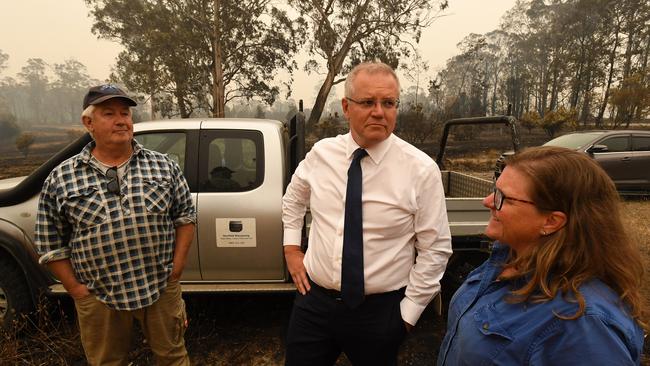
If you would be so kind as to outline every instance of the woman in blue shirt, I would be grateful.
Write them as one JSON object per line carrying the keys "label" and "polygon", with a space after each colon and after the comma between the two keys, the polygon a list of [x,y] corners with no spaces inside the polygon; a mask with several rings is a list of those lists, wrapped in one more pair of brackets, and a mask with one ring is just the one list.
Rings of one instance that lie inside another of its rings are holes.
{"label": "woman in blue shirt", "polygon": [[438,358],[439,365],[638,365],[642,354],[644,337],[643,329],[648,329],[645,302],[640,292],[644,270],[639,250],[626,234],[620,214],[619,197],[612,181],[594,161],[584,154],[558,147],[539,147],[528,149],[513,156],[497,181],[493,193],[484,199],[484,206],[491,208],[491,217],[485,234],[496,241],[490,259],[470,274],[451,300],[448,315],[448,327]]}

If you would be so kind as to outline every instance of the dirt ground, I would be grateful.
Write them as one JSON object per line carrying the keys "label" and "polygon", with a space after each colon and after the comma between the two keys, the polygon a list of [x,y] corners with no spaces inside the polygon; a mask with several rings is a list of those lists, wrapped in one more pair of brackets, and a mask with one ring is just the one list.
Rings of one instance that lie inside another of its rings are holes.
{"label": "dirt ground", "polygon": [[[275,366],[284,364],[284,341],[293,299],[293,294],[257,294],[253,295],[199,295],[185,296],[190,323],[186,336],[187,348],[193,365],[236,366]],[[74,309],[67,300],[63,300],[65,319],[52,323],[40,331],[11,341],[19,348],[12,358],[6,351],[6,338],[0,346],[0,365],[61,365],[80,366],[86,364],[74,321]],[[444,317],[438,317],[432,309],[428,308],[414,329],[404,342],[399,355],[398,364],[412,366],[435,364],[439,347],[445,331]],[[155,364],[154,358],[140,334],[136,332],[130,357],[131,366],[145,366]],[[344,355],[335,363],[339,366],[350,366]],[[650,366],[650,358],[640,364]],[[650,356],[650,349],[646,344],[646,356]]]}
{"label": "dirt ground", "polygon": [[[293,301],[293,294],[273,295],[223,296],[210,302],[215,305],[205,309],[200,298],[188,298],[188,307],[195,317],[193,323],[201,322],[202,326],[188,329],[188,349],[195,364],[216,365],[281,365],[284,361],[284,339]],[[431,309],[427,309],[416,327],[404,343],[399,358],[399,365],[432,365],[437,357],[438,348],[444,334],[444,321]],[[336,365],[350,365],[343,355]],[[207,333],[201,330],[206,324],[212,331]]]}
{"label": "dirt ground", "polygon": [[34,125],[26,128],[22,131],[34,135],[34,142],[29,148],[26,155],[16,148],[14,139],[8,138],[4,136],[0,136],[0,179],[9,178],[28,174],[68,144],[83,134],[83,130],[80,125]]}
{"label": "dirt ground", "polygon": [[[235,365],[283,365],[286,329],[291,311],[294,294],[282,294],[212,295],[185,295],[189,325],[185,336],[186,344],[192,365],[230,366]],[[21,335],[4,333],[0,345],[0,365],[64,365],[79,366],[86,365],[75,321],[74,307],[70,299],[62,298],[54,301],[59,304],[49,306],[48,315],[40,315],[48,319],[40,319],[38,327],[31,327]],[[417,325],[404,342],[399,357],[399,365],[431,365],[435,363],[438,348],[444,334],[444,320],[429,307],[423,314]],[[129,358],[132,366],[155,365],[155,360],[141,333],[137,330],[134,334],[132,349]],[[351,365],[343,354],[336,365]]]}

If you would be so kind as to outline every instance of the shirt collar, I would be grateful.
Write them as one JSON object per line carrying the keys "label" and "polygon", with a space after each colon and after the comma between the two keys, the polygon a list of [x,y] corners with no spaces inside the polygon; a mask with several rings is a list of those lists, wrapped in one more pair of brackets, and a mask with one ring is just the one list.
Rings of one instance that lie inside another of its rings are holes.
{"label": "shirt collar", "polygon": [[[391,133],[388,138],[381,142],[369,148],[364,149],[368,152],[368,155],[375,164],[379,164],[382,160],[392,145],[395,138],[395,136]],[[346,135],[347,144],[346,142],[346,155],[350,160],[353,154],[360,146],[356,143],[352,137],[351,132]]]}
{"label": "shirt collar", "polygon": [[[96,145],[94,139],[85,146],[79,154],[74,164],[75,168],[79,166],[79,164],[90,164],[92,157],[92,153],[91,153],[93,149]],[[131,144],[132,144],[133,152],[132,157],[137,155],[143,150],[143,146],[134,139],[132,139]]]}

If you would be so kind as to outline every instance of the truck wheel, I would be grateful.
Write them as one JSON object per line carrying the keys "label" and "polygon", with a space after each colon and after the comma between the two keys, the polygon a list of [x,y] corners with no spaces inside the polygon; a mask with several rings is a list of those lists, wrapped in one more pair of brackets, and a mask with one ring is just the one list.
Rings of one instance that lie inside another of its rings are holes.
{"label": "truck wheel", "polygon": [[0,257],[0,326],[4,328],[8,328],[21,319],[23,314],[28,314],[33,308],[33,304],[31,299],[30,292],[22,272],[15,262],[5,257]]}

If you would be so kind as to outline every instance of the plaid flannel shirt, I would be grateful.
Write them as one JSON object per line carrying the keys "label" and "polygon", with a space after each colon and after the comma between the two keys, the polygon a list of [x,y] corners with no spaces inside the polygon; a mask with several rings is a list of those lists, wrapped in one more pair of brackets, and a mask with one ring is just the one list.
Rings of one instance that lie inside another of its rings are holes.
{"label": "plaid flannel shirt", "polygon": [[95,142],[90,142],[79,154],[63,162],[51,172],[45,182],[39,199],[35,233],[36,248],[42,263],[69,258],[78,280],[86,285],[97,298],[112,308],[120,310],[135,310],[151,305],[159,298],[161,290],[165,288],[172,266],[175,243],[175,227],[196,222],[196,212],[187,183],[178,165],[165,155],[144,148],[133,139],[133,154],[123,177],[120,181],[120,194],[110,194],[107,189],[108,178],[91,161],[91,153]]}

